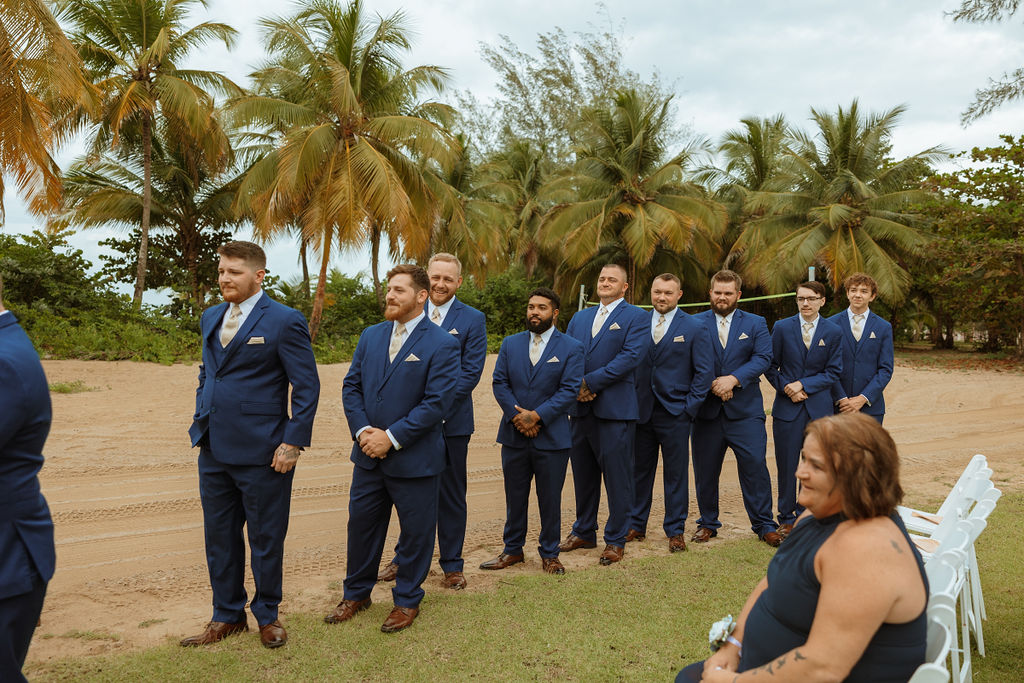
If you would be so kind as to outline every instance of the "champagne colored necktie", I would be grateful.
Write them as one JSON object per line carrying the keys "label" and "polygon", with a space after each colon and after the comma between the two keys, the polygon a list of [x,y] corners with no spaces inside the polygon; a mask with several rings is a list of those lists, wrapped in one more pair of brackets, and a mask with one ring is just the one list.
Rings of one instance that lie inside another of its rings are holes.
{"label": "champagne colored necktie", "polygon": [[431,322],[439,326],[441,325],[442,320],[441,313],[439,308],[435,307],[433,312],[431,316]]}
{"label": "champagne colored necktie", "polygon": [[602,306],[595,318],[592,328],[592,338],[597,336],[603,324],[608,312],[606,307]]}
{"label": "champagne colored necktie", "polygon": [[855,314],[853,317],[853,325],[851,329],[854,339],[859,342],[862,336],[863,330],[863,321],[866,315],[862,314]]}
{"label": "champagne colored necktie", "polygon": [[721,318],[719,326],[718,335],[720,343],[723,349],[725,349],[727,344],[728,330],[728,318]]}
{"label": "champagne colored necktie", "polygon": [[240,326],[241,310],[239,304],[232,304],[232,308],[230,314],[224,323],[221,330],[220,337],[222,348],[228,346],[236,334]]}
{"label": "champagne colored necktie", "polygon": [[539,334],[534,334],[529,353],[531,364],[535,366],[539,361],[541,357],[541,352],[542,336]]}
{"label": "champagne colored necktie", "polygon": [[655,326],[653,330],[653,340],[655,344],[659,343],[663,337],[665,332],[665,315],[661,314],[658,321]]}
{"label": "champagne colored necktie", "polygon": [[402,346],[405,333],[405,323],[396,323],[389,347],[389,359],[392,363]]}
{"label": "champagne colored necktie", "polygon": [[812,338],[811,332],[814,326],[813,322],[804,322],[802,326],[802,333],[803,341],[805,348],[809,350],[811,344]]}

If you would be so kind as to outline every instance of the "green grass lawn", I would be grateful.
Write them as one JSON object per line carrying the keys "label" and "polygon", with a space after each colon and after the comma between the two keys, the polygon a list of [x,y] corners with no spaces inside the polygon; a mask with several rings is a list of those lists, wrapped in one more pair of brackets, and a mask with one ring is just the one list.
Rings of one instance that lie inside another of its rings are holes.
{"label": "green grass lawn", "polygon": [[[681,554],[628,560],[612,567],[573,572],[562,577],[511,575],[495,591],[481,594],[429,595],[415,624],[410,630],[389,636],[378,632],[391,604],[377,604],[348,623],[333,626],[322,623],[322,614],[289,614],[286,619],[290,640],[286,647],[272,652],[260,647],[255,632],[235,637],[205,649],[182,649],[173,641],[149,650],[114,656],[72,659],[30,667],[26,672],[32,681],[285,681],[584,680],[669,681],[681,666],[707,656],[707,630],[711,623],[728,613],[737,614],[749,590],[762,575],[773,551],[751,537],[713,544]],[[1024,512],[1024,493],[1003,496],[977,546],[989,618],[985,626],[987,658],[975,657],[975,680],[980,683],[1022,680],[1024,637],[1018,619],[1024,612],[1020,559],[1024,546],[1017,529]]]}

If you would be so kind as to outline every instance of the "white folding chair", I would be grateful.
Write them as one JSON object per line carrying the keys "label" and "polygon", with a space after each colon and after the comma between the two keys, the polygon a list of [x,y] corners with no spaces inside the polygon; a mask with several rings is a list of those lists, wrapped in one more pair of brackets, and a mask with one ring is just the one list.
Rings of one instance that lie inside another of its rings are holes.
{"label": "white folding chair", "polygon": [[930,534],[939,521],[935,518],[941,518],[949,514],[956,506],[967,482],[980,470],[987,467],[987,460],[984,455],[976,454],[969,462],[937,511],[932,513],[903,506],[898,506],[898,511],[902,518],[907,529],[919,533]]}
{"label": "white folding chair", "polygon": [[[965,552],[958,549],[950,548],[931,557],[926,564],[925,568],[929,583],[928,617],[941,619],[954,641],[947,653],[951,660],[950,670],[959,673],[961,669],[960,660],[961,650],[956,644],[957,625],[956,612],[959,597],[965,578],[966,563],[967,557]],[[959,543],[966,545],[970,538],[965,531],[961,530],[955,533],[959,535]],[[928,662],[934,662],[929,656]]]}
{"label": "white folding chair", "polygon": [[[968,616],[969,629],[974,634],[979,654],[985,657],[985,650],[982,623],[987,617],[980,579],[980,574],[975,547],[973,542],[968,550],[967,565],[967,589],[970,600],[970,612]],[[976,534],[975,539],[986,526],[988,517],[994,509],[1001,495],[1001,491],[993,486],[981,496],[969,514],[967,521],[974,525],[981,525]]]}
{"label": "white folding chair", "polygon": [[976,502],[994,485],[991,480],[992,470],[987,467],[981,467],[968,476],[960,479],[947,496],[939,512],[930,514],[908,508],[898,509],[904,524],[911,533],[926,536],[932,536],[943,521],[965,519]]}
{"label": "white folding chair", "polygon": [[950,675],[945,666],[946,660],[951,650],[953,637],[948,627],[940,616],[928,616],[928,636],[926,654],[926,662],[919,666],[908,683],[944,683],[949,681]]}

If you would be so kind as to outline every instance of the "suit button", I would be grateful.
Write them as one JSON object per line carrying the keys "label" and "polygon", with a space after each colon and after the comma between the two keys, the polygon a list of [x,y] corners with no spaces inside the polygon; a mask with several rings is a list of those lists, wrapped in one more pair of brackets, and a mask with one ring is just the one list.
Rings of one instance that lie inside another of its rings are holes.
{"label": "suit button", "polygon": [[216,407],[212,407],[210,411],[212,413],[218,412]]}
{"label": "suit button", "polygon": [[382,402],[382,397],[378,396],[377,398],[377,402]]}
{"label": "suit button", "polygon": [[220,381],[220,377],[218,377],[217,379],[218,383]]}

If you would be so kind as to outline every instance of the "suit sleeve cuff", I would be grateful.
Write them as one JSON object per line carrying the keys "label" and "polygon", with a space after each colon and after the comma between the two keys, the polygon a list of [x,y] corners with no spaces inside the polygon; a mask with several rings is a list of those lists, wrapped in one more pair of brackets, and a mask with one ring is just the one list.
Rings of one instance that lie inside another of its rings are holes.
{"label": "suit sleeve cuff", "polygon": [[401,446],[392,433],[389,428],[386,433],[396,451],[401,449]]}
{"label": "suit sleeve cuff", "polygon": [[872,404],[871,402],[866,395],[862,394],[861,395],[864,399],[866,403],[866,405],[871,406]]}

